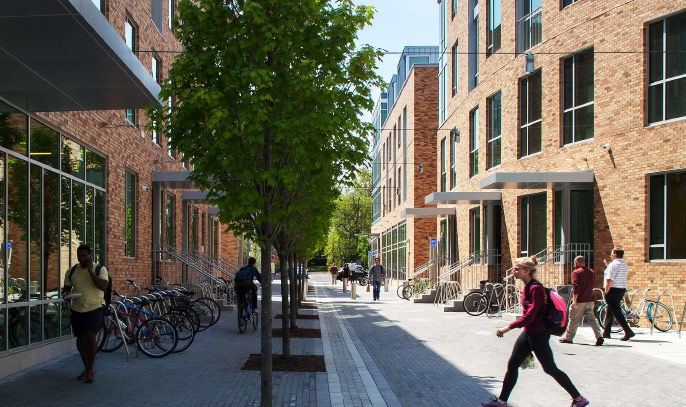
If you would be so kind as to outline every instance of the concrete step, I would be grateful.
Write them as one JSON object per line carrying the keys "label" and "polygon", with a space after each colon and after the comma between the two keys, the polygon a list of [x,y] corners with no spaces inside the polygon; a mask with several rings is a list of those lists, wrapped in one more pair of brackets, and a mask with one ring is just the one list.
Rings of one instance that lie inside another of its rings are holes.
{"label": "concrete step", "polygon": [[414,303],[434,303],[437,291],[434,289],[430,289],[427,293],[423,294],[416,298],[413,298],[412,301]]}

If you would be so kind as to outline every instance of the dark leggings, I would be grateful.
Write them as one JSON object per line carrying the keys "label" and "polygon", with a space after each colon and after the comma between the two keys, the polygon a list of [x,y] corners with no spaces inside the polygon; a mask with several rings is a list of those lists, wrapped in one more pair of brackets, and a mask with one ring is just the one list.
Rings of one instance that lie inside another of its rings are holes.
{"label": "dark leggings", "polygon": [[547,330],[541,333],[531,334],[523,331],[516,341],[510,358],[508,364],[507,372],[504,379],[501,393],[499,397],[502,401],[507,401],[516,383],[520,366],[529,354],[533,351],[545,373],[551,376],[569,393],[572,398],[578,398],[580,394],[566,374],[557,367],[554,361],[553,354],[549,344],[550,334]]}

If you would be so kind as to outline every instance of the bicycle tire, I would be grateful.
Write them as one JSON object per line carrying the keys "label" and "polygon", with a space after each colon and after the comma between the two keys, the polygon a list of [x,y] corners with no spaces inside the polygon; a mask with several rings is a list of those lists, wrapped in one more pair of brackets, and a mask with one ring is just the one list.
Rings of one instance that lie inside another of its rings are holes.
{"label": "bicycle tire", "polygon": [[405,287],[403,285],[399,285],[396,291],[397,294],[400,299],[404,299],[403,295],[403,291]]}
{"label": "bicycle tire", "polygon": [[486,311],[487,305],[487,301],[484,295],[477,292],[473,292],[468,294],[464,297],[463,304],[466,313],[472,316],[478,316],[482,314]]}
{"label": "bicycle tire", "polygon": [[245,316],[245,306],[243,305],[239,305],[237,309],[237,316],[239,332],[241,333],[245,333],[247,326],[247,319]]}
{"label": "bicycle tire", "polygon": [[166,320],[161,318],[152,318],[137,327],[135,335],[135,340],[139,350],[148,357],[155,358],[160,358],[168,355],[173,352],[178,342],[178,335],[176,330],[172,324]]}
{"label": "bicycle tire", "polygon": [[409,300],[412,294],[412,291],[413,285],[408,285],[403,289],[402,294],[402,298],[406,300]]}
{"label": "bicycle tire", "polygon": [[[98,351],[106,353],[114,352],[122,346],[124,342],[114,320],[107,316],[104,316],[100,331],[101,333],[100,339],[98,342]],[[124,324],[121,329],[126,329]]]}
{"label": "bicycle tire", "polygon": [[[662,332],[667,332],[671,329],[673,324],[672,315],[668,308],[662,303],[653,302],[655,303],[649,303],[646,313],[647,312],[648,319],[652,324],[653,320],[653,313],[657,313],[654,324],[655,328]],[[655,312],[653,308],[657,303],[657,309]]]}
{"label": "bicycle tire", "polygon": [[209,306],[212,311],[213,318],[211,324],[210,322],[210,326],[212,326],[216,324],[220,318],[221,316],[221,308],[218,303],[214,300],[210,298],[206,297],[203,297],[196,300],[204,303]]}
{"label": "bicycle tire", "polygon": [[180,313],[169,313],[162,316],[161,318],[168,320],[177,330],[178,337],[178,341],[177,345],[173,351],[173,353],[179,353],[189,348],[193,342],[195,337],[195,327],[191,321],[187,317]]}
{"label": "bicycle tire", "polygon": [[251,319],[252,319],[252,324],[254,329],[256,330],[258,326],[259,320],[259,313],[257,313],[253,312]]}
{"label": "bicycle tire", "polygon": [[196,312],[199,318],[199,323],[198,332],[202,332],[211,326],[211,323],[213,319],[213,313],[211,307],[203,302],[192,301],[190,305],[192,310]]}
{"label": "bicycle tire", "polygon": [[[607,304],[602,304],[598,307],[597,318],[599,323],[601,327],[605,328],[606,326],[605,321],[606,323],[607,313],[608,313]],[[611,333],[617,333],[622,332],[622,328],[613,316],[612,321]],[[626,311],[621,307],[622,313],[626,316]]]}

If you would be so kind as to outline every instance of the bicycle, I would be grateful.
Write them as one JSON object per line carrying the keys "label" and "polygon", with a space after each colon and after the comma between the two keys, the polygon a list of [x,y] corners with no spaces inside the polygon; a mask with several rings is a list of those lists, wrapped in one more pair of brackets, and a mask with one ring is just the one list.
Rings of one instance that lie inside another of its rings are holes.
{"label": "bicycle", "polygon": [[[627,322],[632,325],[638,326],[640,321],[641,315],[645,312],[649,322],[652,323],[655,316],[655,328],[662,332],[667,332],[673,327],[673,318],[669,309],[662,303],[652,300],[648,297],[647,293],[643,292],[644,298],[640,301],[635,310],[632,310],[631,303],[627,306],[624,300],[620,303],[620,308]],[[596,316],[598,321],[603,328],[606,326],[607,314],[607,303],[603,300],[596,310]],[[623,331],[615,318],[612,318],[612,323],[611,332],[616,333]],[[632,303],[633,301],[633,295],[636,291],[632,295]]]}
{"label": "bicycle", "polygon": [[434,287],[434,281],[427,279],[422,279],[415,281],[411,280],[403,289],[401,298],[408,300],[413,297],[417,297],[422,294]]}
{"label": "bicycle", "polygon": [[251,299],[252,295],[250,292],[242,296],[237,295],[237,302],[238,306],[237,310],[238,326],[240,333],[245,333],[249,322],[252,322],[253,328],[257,329],[259,318],[259,313],[255,312]]}
{"label": "bicycle", "polygon": [[507,303],[513,303],[516,299],[516,295],[514,291],[514,287],[510,286],[506,289],[502,284],[493,284],[485,281],[481,281],[482,291],[474,291],[468,294],[464,298],[463,303],[466,313],[472,316],[478,316],[487,312],[487,317],[496,316],[500,316],[505,309]]}

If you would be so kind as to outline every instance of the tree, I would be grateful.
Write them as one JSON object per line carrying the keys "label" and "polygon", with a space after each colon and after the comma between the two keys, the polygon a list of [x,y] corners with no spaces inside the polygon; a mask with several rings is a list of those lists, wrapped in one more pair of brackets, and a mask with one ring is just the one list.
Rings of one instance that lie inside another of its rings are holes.
{"label": "tree", "polygon": [[367,268],[367,253],[369,245],[365,237],[356,235],[369,232],[371,228],[372,211],[371,188],[371,174],[369,170],[365,169],[359,172],[352,188],[348,188],[346,192],[336,201],[336,206],[328,236],[325,250],[330,263],[337,262],[341,263],[361,260],[363,265]]}
{"label": "tree", "polygon": [[[191,180],[208,194],[211,203],[219,208],[219,219],[238,235],[243,234],[261,246],[262,272],[269,272],[271,247],[292,212],[304,213],[309,179],[325,173],[334,179],[350,183],[355,166],[364,162],[368,137],[374,126],[361,121],[360,112],[373,109],[370,87],[382,85],[374,71],[382,53],[368,46],[355,50],[356,33],[371,21],[373,13],[370,7],[355,6],[351,0],[289,0],[180,0],[178,15],[183,24],[175,24],[176,35],[184,47],[169,71],[169,82],[162,86],[160,97],[169,101],[165,109],[150,107],[148,112],[158,131],[168,132],[174,149],[191,158],[193,169]],[[271,281],[263,279],[261,357],[262,364],[261,405],[271,405]]]}

